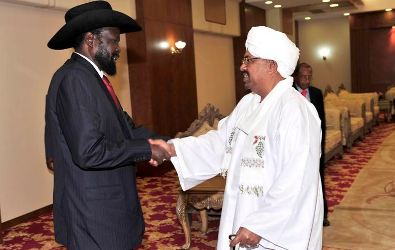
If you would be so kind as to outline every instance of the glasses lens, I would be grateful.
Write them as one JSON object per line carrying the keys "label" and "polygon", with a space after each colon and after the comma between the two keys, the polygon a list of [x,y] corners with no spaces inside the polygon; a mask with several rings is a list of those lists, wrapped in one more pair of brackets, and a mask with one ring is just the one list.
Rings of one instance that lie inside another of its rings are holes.
{"label": "glasses lens", "polygon": [[242,64],[244,64],[248,65],[251,61],[251,59],[247,57],[245,57],[241,60]]}

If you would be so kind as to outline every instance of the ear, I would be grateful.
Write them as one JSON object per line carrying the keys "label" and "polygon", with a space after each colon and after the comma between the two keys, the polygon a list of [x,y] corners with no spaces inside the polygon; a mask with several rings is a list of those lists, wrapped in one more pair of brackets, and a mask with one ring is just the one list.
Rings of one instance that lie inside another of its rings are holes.
{"label": "ear", "polygon": [[93,33],[89,32],[87,32],[84,39],[86,44],[90,47],[93,47],[93,43],[94,37]]}
{"label": "ear", "polygon": [[270,60],[270,62],[269,67],[270,71],[274,73],[278,71],[277,69],[278,67],[277,62],[273,60]]}

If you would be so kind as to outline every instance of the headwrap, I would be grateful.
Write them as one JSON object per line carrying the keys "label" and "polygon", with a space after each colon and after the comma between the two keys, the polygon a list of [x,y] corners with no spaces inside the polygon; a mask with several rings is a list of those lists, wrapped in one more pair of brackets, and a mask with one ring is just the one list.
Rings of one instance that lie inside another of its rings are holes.
{"label": "headwrap", "polygon": [[278,67],[278,71],[282,77],[286,78],[290,76],[294,72],[299,56],[299,50],[293,42],[283,33],[264,26],[260,26],[256,27],[252,27],[248,33],[245,45],[247,51],[252,55],[259,58],[272,60],[276,61]]}

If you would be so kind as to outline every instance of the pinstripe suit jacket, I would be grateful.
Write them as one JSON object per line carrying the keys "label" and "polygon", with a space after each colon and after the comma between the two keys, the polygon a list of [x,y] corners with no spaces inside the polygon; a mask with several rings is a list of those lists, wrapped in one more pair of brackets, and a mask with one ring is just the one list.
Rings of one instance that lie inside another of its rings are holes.
{"label": "pinstripe suit jacket", "polygon": [[54,74],[46,97],[45,132],[46,157],[54,159],[54,221],[56,241],[66,246],[70,249],[81,249],[86,250],[97,249],[116,250],[132,249],[140,244],[144,230],[144,223],[141,209],[136,189],[134,162],[148,160],[152,157],[150,147],[146,139],[154,135],[150,132],[141,127],[137,129],[128,115],[121,109],[117,109],[100,77],[90,63],[74,52],[70,59]]}

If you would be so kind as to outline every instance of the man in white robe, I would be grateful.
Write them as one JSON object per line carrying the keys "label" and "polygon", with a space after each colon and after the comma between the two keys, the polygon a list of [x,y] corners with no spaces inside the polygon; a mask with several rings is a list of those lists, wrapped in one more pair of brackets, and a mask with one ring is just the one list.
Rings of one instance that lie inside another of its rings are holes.
{"label": "man in white robe", "polygon": [[[240,67],[246,87],[253,91],[243,98],[229,116],[220,121],[218,129],[198,137],[190,137],[172,140],[172,145],[161,141],[150,141],[160,145],[174,156],[171,160],[178,174],[182,189],[187,190],[221,173],[226,179],[226,183],[218,238],[217,249],[224,250],[234,246],[244,249],[288,249],[297,250],[312,249],[317,250],[322,248],[322,225],[323,207],[319,168],[321,131],[319,118],[314,106],[292,87],[293,80],[290,76],[294,70],[299,56],[299,50],[284,34],[261,25],[250,30],[246,42],[246,51]],[[230,242],[229,235],[235,235]]]}

